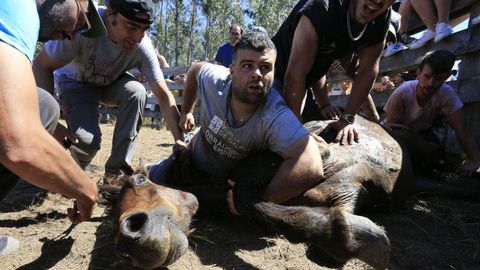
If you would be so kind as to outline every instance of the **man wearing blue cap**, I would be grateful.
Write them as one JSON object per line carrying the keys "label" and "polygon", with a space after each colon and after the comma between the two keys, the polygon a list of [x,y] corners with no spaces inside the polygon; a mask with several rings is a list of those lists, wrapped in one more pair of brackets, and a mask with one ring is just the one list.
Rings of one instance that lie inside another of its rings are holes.
{"label": "man wearing blue cap", "polygon": [[[96,36],[106,33],[104,26],[98,24],[98,13],[89,11],[94,7],[89,0],[53,0],[19,1],[2,1],[0,8],[0,156],[0,202],[15,185],[19,177],[35,185],[53,192],[57,192],[75,200],[73,208],[68,210],[68,216],[72,222],[77,223],[89,219],[96,201],[97,191],[96,185],[75,163],[62,147],[48,132],[53,133],[56,128],[59,115],[59,107],[54,98],[42,89],[36,89],[31,64],[36,47],[37,40],[61,39],[68,38],[79,32],[89,35]],[[19,241],[9,236],[0,236],[0,256],[13,252],[19,247]]]}
{"label": "man wearing blue cap", "polygon": [[153,5],[151,0],[109,0],[106,7],[102,7],[98,10],[108,32],[107,36],[98,38],[89,38],[78,34],[70,40],[48,42],[34,61],[33,67],[37,85],[53,92],[54,79],[60,95],[61,102],[70,131],[74,133],[78,141],[70,151],[83,169],[87,166],[101,147],[101,133],[98,122],[98,109],[100,104],[118,106],[117,122],[114,130],[111,154],[105,165],[105,175],[110,176],[122,173],[131,174],[133,171],[130,165],[135,151],[136,140],[142,121],[142,115],[146,100],[145,87],[125,71],[137,67],[145,76],[159,103],[161,111],[177,143],[183,143],[183,135],[178,126],[179,113],[174,99],[165,82],[151,41],[145,34],[153,22]]}

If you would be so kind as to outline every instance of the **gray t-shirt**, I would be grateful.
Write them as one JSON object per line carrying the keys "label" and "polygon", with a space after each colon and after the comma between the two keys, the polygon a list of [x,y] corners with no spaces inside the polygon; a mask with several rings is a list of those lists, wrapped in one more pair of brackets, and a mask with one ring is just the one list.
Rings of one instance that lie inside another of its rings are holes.
{"label": "gray t-shirt", "polygon": [[277,91],[269,91],[265,101],[247,121],[238,125],[233,125],[234,121],[228,104],[231,87],[231,80],[229,74],[229,69],[219,65],[204,64],[199,73],[199,96],[201,103],[201,112],[200,119],[201,129],[193,138],[189,145],[192,151],[192,156],[195,167],[216,177],[225,177],[238,161],[246,157],[251,153],[268,149],[278,154],[282,154],[289,146],[308,135],[307,131],[298,120]]}
{"label": "gray t-shirt", "polygon": [[[158,82],[164,80],[151,40],[145,35],[140,44],[130,50],[125,50],[119,45],[115,43],[107,36],[93,39],[77,34],[73,41],[67,40],[58,40],[50,41],[45,44],[46,53],[53,59],[66,65],[56,71],[55,80],[74,87],[79,82],[91,84],[97,86],[105,86],[109,85],[130,69],[137,68],[146,76],[148,82]],[[105,8],[99,6],[98,10],[104,21]]]}

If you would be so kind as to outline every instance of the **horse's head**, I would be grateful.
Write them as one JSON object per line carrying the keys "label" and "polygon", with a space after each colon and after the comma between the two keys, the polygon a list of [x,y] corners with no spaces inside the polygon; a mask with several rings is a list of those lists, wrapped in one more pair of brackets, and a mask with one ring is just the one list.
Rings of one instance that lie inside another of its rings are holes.
{"label": "horse's head", "polygon": [[191,219],[199,206],[196,197],[189,193],[152,183],[144,174],[136,174],[132,176],[119,176],[124,184],[121,188],[109,186],[100,187],[99,202],[106,204],[115,205],[118,229],[115,239],[115,248],[117,255],[128,261],[134,266],[142,268],[154,268],[171,264],[184,254],[188,247],[187,236]]}

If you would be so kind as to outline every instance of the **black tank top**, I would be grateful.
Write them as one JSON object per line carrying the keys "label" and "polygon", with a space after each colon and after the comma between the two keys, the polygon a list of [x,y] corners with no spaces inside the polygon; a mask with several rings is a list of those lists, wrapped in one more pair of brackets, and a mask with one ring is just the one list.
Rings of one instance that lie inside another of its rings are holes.
{"label": "black tank top", "polygon": [[347,12],[350,0],[301,0],[294,8],[272,39],[277,49],[276,70],[275,78],[283,82],[284,77],[290,56],[295,30],[302,15],[305,15],[310,21],[314,27],[318,35],[318,46],[317,51],[313,65],[306,77],[306,87],[308,87],[325,75],[334,60],[357,51],[362,48],[369,47],[384,41],[388,29],[390,14],[390,9],[380,15],[373,21],[368,24],[364,34],[358,41],[352,41],[347,32]]}

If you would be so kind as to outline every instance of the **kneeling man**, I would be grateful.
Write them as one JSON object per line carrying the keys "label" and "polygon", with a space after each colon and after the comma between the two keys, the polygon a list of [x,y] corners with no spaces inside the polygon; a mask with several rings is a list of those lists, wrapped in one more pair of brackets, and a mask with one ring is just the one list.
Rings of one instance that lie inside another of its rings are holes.
{"label": "kneeling man", "polygon": [[451,87],[444,83],[449,76],[455,60],[455,56],[452,52],[445,50],[438,50],[426,56],[422,61],[417,71],[417,80],[406,82],[396,89],[389,98],[384,108],[386,115],[386,123],[392,130],[393,136],[404,141],[416,166],[419,162],[432,161],[439,158],[440,148],[437,139],[431,130],[434,119],[440,112],[444,114],[448,122],[452,127],[469,160],[457,169],[457,173],[463,176],[469,176],[480,167],[480,152],[475,139],[466,127],[462,108],[463,104],[459,97]]}

